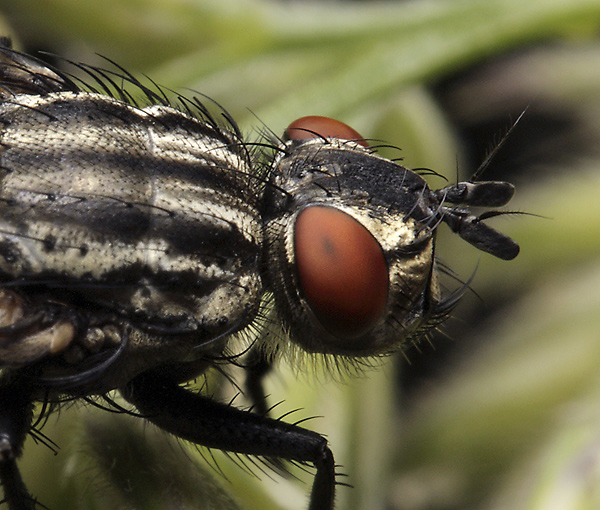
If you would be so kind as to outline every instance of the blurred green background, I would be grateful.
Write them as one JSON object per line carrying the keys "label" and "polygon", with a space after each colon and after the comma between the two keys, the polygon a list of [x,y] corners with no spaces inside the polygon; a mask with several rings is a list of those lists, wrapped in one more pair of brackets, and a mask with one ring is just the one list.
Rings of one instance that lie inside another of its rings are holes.
{"label": "blurred green background", "polygon": [[[518,189],[510,208],[542,216],[505,216],[489,222],[521,243],[522,253],[509,263],[481,253],[441,226],[437,254],[465,280],[478,267],[472,287],[443,333],[363,376],[341,384],[312,373],[298,375],[293,367],[283,367],[270,381],[269,394],[281,413],[301,407],[294,417],[321,416],[306,425],[326,434],[352,488],[338,488],[338,510],[439,510],[464,509],[563,510],[600,508],[600,87],[600,0],[424,0],[384,2],[221,0],[0,0],[3,33],[10,33],[21,49],[50,51],[76,61],[105,65],[98,53],[175,90],[195,89],[218,101],[238,120],[249,139],[256,139],[264,124],[278,134],[295,118],[313,113],[343,119],[365,136],[400,146],[406,167],[431,167],[452,180],[467,179],[522,111],[528,110],[483,177],[510,180]],[[50,509],[130,509],[221,508],[298,510],[306,508],[311,476],[300,473],[303,483],[262,472],[243,459],[258,476],[252,476],[229,460],[173,441],[137,420],[75,405],[50,420],[44,430],[61,448],[58,456],[28,440],[22,466],[32,492]],[[443,186],[440,178],[430,185]]]}

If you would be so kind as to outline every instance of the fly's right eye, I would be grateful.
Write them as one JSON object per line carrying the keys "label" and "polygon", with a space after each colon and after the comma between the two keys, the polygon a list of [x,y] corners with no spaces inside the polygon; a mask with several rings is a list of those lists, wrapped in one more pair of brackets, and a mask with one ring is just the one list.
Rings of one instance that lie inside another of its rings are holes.
{"label": "fly's right eye", "polygon": [[342,338],[355,338],[365,333],[375,325],[385,311],[389,285],[387,264],[380,245],[369,231],[353,217],[335,208],[320,206],[310,206],[300,212],[296,220],[294,234],[295,255],[300,286],[305,299],[321,325],[333,335]]}
{"label": "fly's right eye", "polygon": [[316,138],[335,138],[354,141],[365,147],[369,147],[364,138],[355,130],[348,125],[340,121],[328,117],[318,116],[307,116],[298,119],[290,124],[284,133],[284,138],[288,140],[306,140]]}

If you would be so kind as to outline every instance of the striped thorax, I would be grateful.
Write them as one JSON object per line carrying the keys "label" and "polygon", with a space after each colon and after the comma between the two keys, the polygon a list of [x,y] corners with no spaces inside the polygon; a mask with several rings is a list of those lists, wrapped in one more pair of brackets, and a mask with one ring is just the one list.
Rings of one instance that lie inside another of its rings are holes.
{"label": "striped thorax", "polygon": [[18,95],[0,106],[2,123],[0,162],[0,277],[6,288],[25,292],[30,315],[41,311],[54,316],[46,321],[73,320],[83,335],[98,322],[130,323],[140,332],[152,334],[156,331],[175,334],[189,349],[246,326],[254,317],[263,292],[258,270],[262,239],[262,228],[250,156],[232,132],[215,128],[167,106],[136,107],[108,97],[86,93],[63,92],[44,95]]}

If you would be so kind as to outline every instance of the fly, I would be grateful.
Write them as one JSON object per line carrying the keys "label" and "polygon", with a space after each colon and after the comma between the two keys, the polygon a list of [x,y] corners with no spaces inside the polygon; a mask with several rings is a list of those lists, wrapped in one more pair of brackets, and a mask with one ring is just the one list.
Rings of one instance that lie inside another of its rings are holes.
{"label": "fly", "polygon": [[[42,417],[66,399],[102,396],[117,389],[142,417],[184,440],[225,451],[315,466],[309,510],[333,510],[336,481],[334,458],[326,440],[319,434],[269,417],[261,381],[268,369],[290,349],[333,358],[341,364],[400,351],[419,340],[449,316],[465,288],[442,296],[434,253],[436,228],[443,222],[476,248],[508,261],[518,255],[519,245],[483,222],[500,211],[474,216],[468,206],[500,207],[511,199],[515,188],[507,182],[462,182],[433,191],[420,174],[382,157],[355,130],[338,121],[321,117],[298,118],[266,151],[244,140],[235,122],[223,111],[225,122],[216,120],[199,100],[179,98],[178,106],[122,69],[115,72],[77,64],[89,77],[89,85],[11,48],[6,42],[0,50],[0,377],[0,478],[10,510],[32,510],[37,506],[22,481],[16,462],[27,434],[37,435],[33,404],[43,402]],[[248,368],[247,392],[255,404],[253,413],[188,390],[183,385],[221,361],[237,359]],[[117,82],[133,84],[145,98],[139,104]],[[250,346],[237,347],[239,338],[251,338]]]}

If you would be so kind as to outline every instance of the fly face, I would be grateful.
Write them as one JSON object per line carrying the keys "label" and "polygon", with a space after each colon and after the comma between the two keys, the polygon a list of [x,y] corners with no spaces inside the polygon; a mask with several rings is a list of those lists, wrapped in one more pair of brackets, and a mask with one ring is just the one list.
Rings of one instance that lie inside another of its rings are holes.
{"label": "fly face", "polygon": [[[102,395],[115,389],[147,420],[182,439],[225,451],[315,465],[316,470],[309,510],[333,510],[336,480],[335,463],[327,442],[320,434],[268,417],[261,381],[274,355],[288,348],[267,334],[255,341],[250,352],[258,362],[248,368],[248,391],[258,412],[243,411],[180,386],[216,364],[232,360],[230,341],[238,330],[252,334],[264,295],[271,292],[277,316],[295,344],[307,352],[352,358],[388,354],[416,341],[448,315],[461,293],[442,297],[436,280],[435,231],[442,221],[475,247],[507,260],[519,253],[516,243],[483,223],[493,212],[477,217],[459,204],[497,207],[509,201],[514,189],[504,182],[462,183],[432,191],[420,175],[374,153],[356,131],[332,119],[302,119],[292,124],[271,160],[259,162],[230,117],[228,126],[217,123],[201,103],[179,98],[184,108],[174,108],[162,93],[147,88],[122,69],[113,81],[110,71],[79,65],[105,94],[81,86],[69,76],[25,55],[0,47],[0,380],[0,478],[10,510],[35,510],[36,504],[25,488],[16,465],[26,434],[37,435],[32,420],[35,401],[54,406],[66,398]],[[157,105],[139,106],[115,82],[127,81]]]}
{"label": "fly face", "polygon": [[276,185],[289,193],[267,213],[266,243],[269,248],[270,276],[277,303],[295,341],[308,351],[354,356],[366,356],[387,353],[401,348],[437,314],[436,309],[440,299],[434,270],[434,237],[437,202],[422,178],[413,172],[380,157],[358,144],[337,139],[316,138],[306,141],[290,141],[277,161]]}
{"label": "fly face", "polygon": [[446,222],[470,242],[503,258],[513,258],[518,252],[518,247],[513,241],[485,225],[467,210],[451,208],[444,204],[451,201],[488,206],[506,204],[514,190],[509,183],[462,183],[433,192],[420,175],[374,153],[356,131],[332,120],[310,117],[296,121],[288,131],[288,140],[274,161],[273,179],[277,190],[265,213],[266,224],[267,272],[281,317],[295,342],[307,351],[353,357],[379,355],[397,351],[416,341],[448,316],[458,297],[442,298],[438,286],[434,254],[435,230],[441,222]]}

